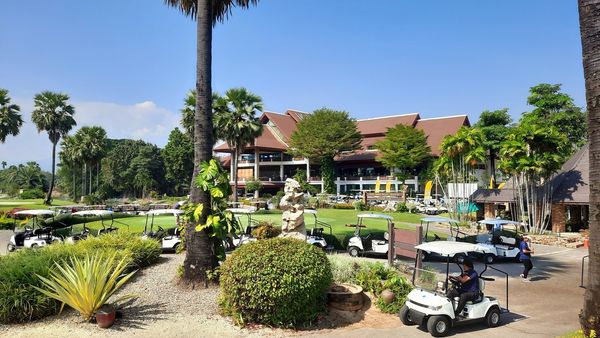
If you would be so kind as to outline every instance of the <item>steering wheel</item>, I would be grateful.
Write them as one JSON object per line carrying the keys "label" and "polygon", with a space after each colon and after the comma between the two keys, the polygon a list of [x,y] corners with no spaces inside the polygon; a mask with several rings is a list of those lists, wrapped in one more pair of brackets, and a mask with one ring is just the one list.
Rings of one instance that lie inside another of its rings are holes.
{"label": "steering wheel", "polygon": [[33,229],[33,228],[29,226],[25,226],[24,230],[25,229],[27,231],[32,231]]}
{"label": "steering wheel", "polygon": [[158,231],[163,232],[164,232],[164,230],[161,226],[157,226],[157,230],[158,228],[157,232],[160,232]]}
{"label": "steering wheel", "polygon": [[372,234],[370,233],[369,233],[366,235],[361,237],[364,239],[366,239],[370,238]]}

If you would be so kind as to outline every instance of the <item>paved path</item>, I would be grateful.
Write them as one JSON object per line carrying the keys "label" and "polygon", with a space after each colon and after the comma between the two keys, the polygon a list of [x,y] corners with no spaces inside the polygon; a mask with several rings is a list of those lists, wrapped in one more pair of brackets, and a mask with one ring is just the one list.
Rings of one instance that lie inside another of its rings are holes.
{"label": "paved path", "polygon": [[9,240],[13,233],[13,231],[9,230],[0,230],[0,255],[2,255],[6,254],[6,251],[7,245],[9,242]]}
{"label": "paved path", "polygon": [[[534,268],[531,273],[532,283],[524,283],[518,276],[522,271],[522,265],[518,263],[499,263],[494,266],[509,273],[509,305],[510,313],[503,316],[503,322],[500,327],[491,329],[478,324],[455,328],[451,334],[469,337],[481,336],[490,337],[554,337],[578,329],[578,314],[582,306],[584,289],[580,288],[581,258],[587,254],[587,250],[579,249],[573,249],[536,245],[535,249],[537,254],[534,258]],[[376,329],[364,328],[353,330],[346,329],[308,334],[323,337],[422,337],[430,337],[429,333],[413,326],[399,326],[398,328],[384,329]],[[495,276],[497,281],[486,283],[486,294],[496,296],[505,307],[505,280],[500,273],[487,271],[486,276]],[[426,263],[440,270],[446,265],[441,263]],[[476,268],[479,272],[483,266],[476,263]]]}

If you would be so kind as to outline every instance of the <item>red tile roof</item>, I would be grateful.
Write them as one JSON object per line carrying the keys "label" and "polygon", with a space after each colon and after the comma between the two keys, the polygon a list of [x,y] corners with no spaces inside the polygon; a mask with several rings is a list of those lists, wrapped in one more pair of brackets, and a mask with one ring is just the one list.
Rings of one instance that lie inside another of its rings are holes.
{"label": "red tile roof", "polygon": [[271,121],[280,132],[284,142],[288,142],[293,132],[295,131],[297,122],[290,115],[286,114],[281,114],[270,112],[264,112],[263,116],[259,119],[264,123],[267,123],[267,121]]}
{"label": "red tile roof", "polygon": [[400,115],[358,120],[357,124],[359,131],[363,136],[370,135],[383,135],[387,132],[387,128],[393,127],[399,124],[403,124],[409,126],[414,126],[419,118],[419,114],[414,113],[412,114]]}
{"label": "red tile roof", "polygon": [[454,134],[463,126],[470,126],[469,118],[465,115],[458,116],[442,117],[437,118],[421,119],[418,120],[415,127],[424,131],[428,138],[428,143],[434,156],[439,156],[440,152],[440,148],[442,141],[445,136]]}

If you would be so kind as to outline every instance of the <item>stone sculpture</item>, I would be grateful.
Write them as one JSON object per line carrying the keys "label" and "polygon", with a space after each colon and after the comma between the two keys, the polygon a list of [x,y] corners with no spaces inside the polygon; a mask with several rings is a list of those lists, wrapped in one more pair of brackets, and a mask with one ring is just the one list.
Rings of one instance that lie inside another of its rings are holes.
{"label": "stone sculpture", "polygon": [[306,240],[306,232],[304,220],[304,212],[305,196],[301,189],[300,185],[296,180],[288,178],[285,183],[284,190],[285,195],[282,198],[279,205],[281,210],[283,211],[282,220],[282,237],[291,237]]}

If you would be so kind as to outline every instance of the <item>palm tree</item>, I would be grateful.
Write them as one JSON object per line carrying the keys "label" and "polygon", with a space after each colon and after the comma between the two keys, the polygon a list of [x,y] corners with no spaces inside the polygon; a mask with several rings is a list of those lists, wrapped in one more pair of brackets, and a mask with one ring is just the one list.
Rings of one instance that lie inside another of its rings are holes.
{"label": "palm tree", "polygon": [[256,112],[262,111],[263,107],[261,97],[257,96],[243,88],[232,88],[227,91],[224,97],[217,96],[213,98],[214,111],[215,111],[214,121],[217,137],[225,141],[233,151],[232,160],[234,188],[234,201],[238,202],[238,174],[237,169],[239,156],[246,145],[262,134],[262,125],[256,116]]}
{"label": "palm tree", "polygon": [[[85,126],[78,130],[75,136],[79,141],[78,146],[79,150],[78,151],[85,166],[89,168],[89,181],[87,182],[89,186],[88,193],[92,193],[92,168],[96,166],[96,189],[98,188],[99,182],[98,174],[99,172],[99,165],[100,161],[105,154],[107,145],[107,135],[105,130],[99,126],[90,126],[92,127]],[[87,175],[84,169],[84,175]]]}
{"label": "palm tree", "polygon": [[71,169],[72,175],[72,185],[71,196],[75,202],[77,201],[76,184],[76,180],[75,175],[77,168],[81,167],[82,157],[79,151],[79,142],[77,136],[65,136],[62,140],[61,145],[61,149],[59,153],[59,158],[62,166],[67,166]]}
{"label": "palm tree", "polygon": [[1,163],[3,171],[6,167],[7,165],[7,162],[6,161],[2,161]]}
{"label": "palm tree", "polygon": [[590,172],[590,190],[589,249],[590,257],[588,265],[588,285],[585,293],[583,310],[580,317],[582,327],[586,336],[591,336],[591,330],[595,330],[597,336],[600,332],[600,212],[599,208],[600,202],[600,154],[600,27],[600,0],[579,0],[580,29],[581,33],[583,62],[585,80],[588,115],[588,132],[590,152],[589,162]]}
{"label": "palm tree", "polygon": [[[177,8],[186,15],[196,20],[197,55],[196,74],[196,106],[194,120],[194,161],[195,167],[192,179],[190,194],[190,202],[203,204],[203,212],[198,222],[203,223],[210,212],[210,195],[198,188],[195,183],[200,164],[212,158],[213,136],[211,97],[212,90],[211,86],[212,46],[212,27],[218,22],[224,21],[228,16],[235,5],[246,8],[253,4],[257,4],[258,0],[164,0],[167,5]],[[208,230],[195,231],[195,224],[188,224],[186,230],[186,257],[184,263],[183,280],[194,284],[198,282],[208,283],[206,272],[217,266],[216,253]]]}
{"label": "palm tree", "polygon": [[185,130],[187,135],[193,140],[194,134],[194,123],[196,107],[196,94],[194,90],[189,90],[184,101],[184,107],[181,111],[182,113],[181,124]]}
{"label": "palm tree", "polygon": [[0,143],[4,143],[8,135],[18,136],[19,130],[23,123],[23,121],[20,112],[20,108],[18,105],[10,103],[11,99],[8,95],[8,90],[0,88]]}
{"label": "palm tree", "polygon": [[46,131],[52,144],[52,173],[51,180],[45,204],[50,204],[53,189],[55,181],[55,172],[56,146],[60,139],[68,134],[69,131],[77,124],[73,116],[75,113],[75,108],[68,103],[69,96],[65,94],[45,91],[35,95],[34,100],[34,110],[32,113],[32,122],[36,125],[38,132]]}

